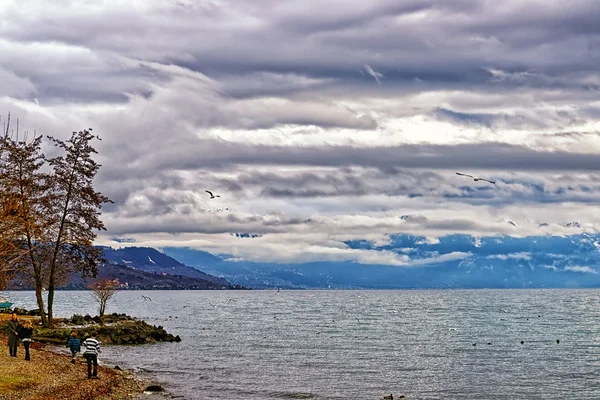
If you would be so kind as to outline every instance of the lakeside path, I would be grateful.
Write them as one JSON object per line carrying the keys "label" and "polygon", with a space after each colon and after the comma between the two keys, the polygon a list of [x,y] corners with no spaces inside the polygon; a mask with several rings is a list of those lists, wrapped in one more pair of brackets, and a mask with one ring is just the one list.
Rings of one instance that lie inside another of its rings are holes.
{"label": "lakeside path", "polygon": [[[127,371],[120,371],[104,366],[99,366],[98,373],[100,380],[87,380],[87,366],[80,356],[76,365],[70,364],[70,355],[61,355],[45,349],[45,346],[39,343],[33,343],[30,351],[31,355],[31,361],[24,361],[24,347],[19,345],[17,358],[10,358],[8,349],[6,336],[0,335],[0,400],[81,400],[136,399],[143,391],[144,387],[143,382]],[[0,316],[0,326],[5,325],[7,320],[4,316]]]}

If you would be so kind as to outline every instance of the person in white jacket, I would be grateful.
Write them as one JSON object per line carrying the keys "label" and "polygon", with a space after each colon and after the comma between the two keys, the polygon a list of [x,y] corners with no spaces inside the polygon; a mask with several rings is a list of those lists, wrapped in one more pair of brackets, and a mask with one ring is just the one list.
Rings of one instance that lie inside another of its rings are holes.
{"label": "person in white jacket", "polygon": [[[91,332],[91,337],[86,339],[83,343],[85,350],[83,354],[84,359],[86,359],[88,368],[88,379],[98,379],[97,374],[97,368],[98,364],[97,359],[99,353],[101,353],[100,344],[97,338],[97,331]],[[93,371],[91,370],[93,365]]]}

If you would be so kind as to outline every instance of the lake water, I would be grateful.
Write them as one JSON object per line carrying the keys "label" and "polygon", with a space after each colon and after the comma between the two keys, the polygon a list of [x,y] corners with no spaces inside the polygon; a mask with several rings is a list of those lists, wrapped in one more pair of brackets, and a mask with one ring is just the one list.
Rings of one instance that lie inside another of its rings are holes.
{"label": "lake water", "polygon": [[[405,395],[407,399],[600,399],[600,290],[491,290],[355,291],[281,291],[122,291],[109,304],[106,312],[123,312],[163,326],[171,333],[181,336],[182,342],[135,346],[106,346],[100,360],[103,364],[120,365],[163,384],[172,396],[187,399],[379,399],[389,393]],[[58,292],[56,298],[57,316],[70,316],[75,312],[96,314],[96,306],[88,292]],[[36,308],[32,292],[8,292],[17,307]],[[142,295],[149,296],[153,301],[144,301]]]}

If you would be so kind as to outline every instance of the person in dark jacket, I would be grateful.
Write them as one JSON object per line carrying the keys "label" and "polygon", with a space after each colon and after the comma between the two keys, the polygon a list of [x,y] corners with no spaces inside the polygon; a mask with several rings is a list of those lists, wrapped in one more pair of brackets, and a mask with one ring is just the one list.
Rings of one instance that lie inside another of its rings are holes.
{"label": "person in dark jacket", "polygon": [[72,331],[71,334],[71,339],[70,337],[65,347],[69,348],[72,354],[72,358],[71,363],[74,364],[76,363],[77,352],[78,353],[80,352],[81,344],[80,340],[77,337],[78,335],[76,331]]}
{"label": "person in dark jacket", "polygon": [[33,328],[31,323],[30,321],[26,321],[21,329],[19,333],[19,337],[20,337],[24,347],[25,351],[25,357],[24,359],[28,361],[30,360],[30,354],[29,349],[32,339],[33,332]]}
{"label": "person in dark jacket", "polygon": [[10,355],[12,357],[17,357],[17,352],[19,335],[20,325],[16,314],[13,313],[8,323],[8,343]]}

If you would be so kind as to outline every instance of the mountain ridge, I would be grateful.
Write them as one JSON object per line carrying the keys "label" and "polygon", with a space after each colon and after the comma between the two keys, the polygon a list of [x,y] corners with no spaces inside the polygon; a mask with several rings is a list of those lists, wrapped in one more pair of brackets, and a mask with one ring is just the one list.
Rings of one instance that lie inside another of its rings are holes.
{"label": "mountain ridge", "polygon": [[[421,265],[396,266],[376,264],[360,264],[354,261],[317,261],[306,263],[261,263],[245,261],[227,254],[214,255],[205,251],[188,248],[165,247],[161,250],[195,268],[201,268],[208,273],[221,276],[233,283],[256,288],[322,289],[327,288],[365,289],[388,288],[404,289],[423,288],[575,288],[600,287],[600,239],[600,234],[584,234],[568,236],[532,236],[521,238],[506,236],[482,237],[458,234],[444,236],[432,241],[422,236],[399,234],[389,236],[389,242],[380,246],[369,240],[356,240],[343,242],[350,249],[391,252],[400,255],[409,256],[412,261],[425,263]],[[428,264],[427,259],[441,261]],[[456,255],[445,259],[439,256]]]}
{"label": "mountain ridge", "polygon": [[[84,280],[80,273],[73,273],[66,283],[58,286],[56,290],[79,290],[86,289],[89,283],[97,279],[110,279],[119,285],[119,289],[126,290],[209,290],[236,289],[247,289],[238,285],[233,285],[223,278],[214,276],[186,265],[153,248],[145,247],[130,247],[115,249],[104,246],[96,246],[104,250],[104,257],[106,262],[99,265],[97,277]],[[18,276],[9,283],[7,290],[32,290],[33,286],[25,276]]]}

